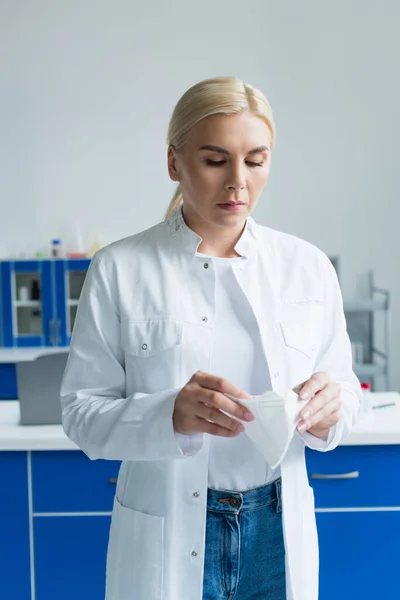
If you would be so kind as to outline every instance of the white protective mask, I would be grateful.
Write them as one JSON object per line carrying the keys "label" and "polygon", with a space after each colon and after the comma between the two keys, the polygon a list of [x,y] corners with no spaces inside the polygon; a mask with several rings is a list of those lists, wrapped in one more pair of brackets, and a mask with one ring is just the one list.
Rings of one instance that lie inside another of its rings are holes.
{"label": "white protective mask", "polygon": [[284,399],[272,391],[268,391],[263,394],[246,399],[239,399],[229,396],[234,401],[250,410],[256,418],[251,422],[242,422],[245,428],[245,433],[253,442],[272,468],[273,470],[280,465],[288,449],[296,428],[300,420],[300,413],[308,401],[301,400],[295,392],[289,391]]}

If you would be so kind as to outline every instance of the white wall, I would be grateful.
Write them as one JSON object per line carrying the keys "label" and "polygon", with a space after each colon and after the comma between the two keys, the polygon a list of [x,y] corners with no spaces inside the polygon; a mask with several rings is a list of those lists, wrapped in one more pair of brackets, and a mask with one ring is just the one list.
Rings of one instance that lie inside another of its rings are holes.
{"label": "white wall", "polygon": [[45,249],[49,239],[58,235],[69,241],[78,223],[89,245],[96,230],[100,230],[106,243],[149,226],[161,218],[174,188],[167,178],[165,137],[169,118],[175,102],[188,86],[205,77],[234,74],[263,89],[273,105],[279,133],[270,182],[255,215],[260,222],[301,236],[322,247],[328,253],[341,255],[341,283],[346,297],[364,291],[366,270],[374,268],[379,285],[391,289],[393,301],[393,387],[400,390],[400,283],[397,271],[399,257],[398,147],[400,136],[399,34],[400,4],[394,0],[287,1],[255,0],[246,4],[237,0],[192,2],[177,0],[142,3],[131,0],[2,0],[0,7],[0,107],[2,119],[0,139],[0,256]]}

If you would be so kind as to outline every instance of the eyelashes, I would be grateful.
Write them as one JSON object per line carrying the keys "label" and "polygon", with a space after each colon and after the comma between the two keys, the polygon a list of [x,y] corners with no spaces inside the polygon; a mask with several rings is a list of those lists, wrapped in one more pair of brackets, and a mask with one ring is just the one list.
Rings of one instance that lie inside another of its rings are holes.
{"label": "eyelashes", "polygon": [[[206,159],[205,163],[209,166],[215,167],[219,167],[227,163],[225,160],[218,161],[214,161],[210,159]],[[250,167],[262,167],[264,164],[264,162],[260,162],[246,161],[246,164]]]}

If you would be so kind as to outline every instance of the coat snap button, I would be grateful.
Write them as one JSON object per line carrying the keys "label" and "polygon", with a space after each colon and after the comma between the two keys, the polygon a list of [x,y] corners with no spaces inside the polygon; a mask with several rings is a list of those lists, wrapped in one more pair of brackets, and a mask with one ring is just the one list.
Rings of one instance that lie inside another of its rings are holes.
{"label": "coat snap button", "polygon": [[144,343],[142,346],[142,350],[146,350],[148,348],[147,344]]}
{"label": "coat snap button", "polygon": [[203,269],[208,269],[209,268],[209,264],[208,263],[204,263],[203,267],[205,268]]}
{"label": "coat snap button", "polygon": [[209,319],[205,316],[203,316],[202,319],[203,322],[207,322],[208,320]]}
{"label": "coat snap button", "polygon": [[198,493],[197,491],[193,493],[193,496],[196,498],[200,497],[199,496],[199,491]]}
{"label": "coat snap button", "polygon": [[192,557],[197,557],[198,553],[196,551],[192,551],[191,554]]}

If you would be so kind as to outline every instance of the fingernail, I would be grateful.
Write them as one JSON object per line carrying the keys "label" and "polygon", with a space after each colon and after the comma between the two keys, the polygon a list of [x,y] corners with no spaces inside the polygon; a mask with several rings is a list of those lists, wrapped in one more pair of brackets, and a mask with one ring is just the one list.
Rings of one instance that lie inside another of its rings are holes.
{"label": "fingernail", "polygon": [[236,431],[240,433],[245,431],[245,430],[244,426],[240,423],[239,423],[236,428]]}
{"label": "fingernail", "polygon": [[310,392],[305,391],[301,391],[299,395],[302,400],[308,400],[310,396],[309,393]]}
{"label": "fingernail", "polygon": [[250,412],[246,411],[244,414],[244,418],[246,421],[250,421],[254,420],[254,416]]}
{"label": "fingernail", "polygon": [[311,415],[311,411],[309,409],[305,410],[302,414],[303,419],[307,420]]}
{"label": "fingernail", "polygon": [[306,431],[307,426],[306,423],[303,423],[298,426],[298,431],[302,433],[305,431]]}

